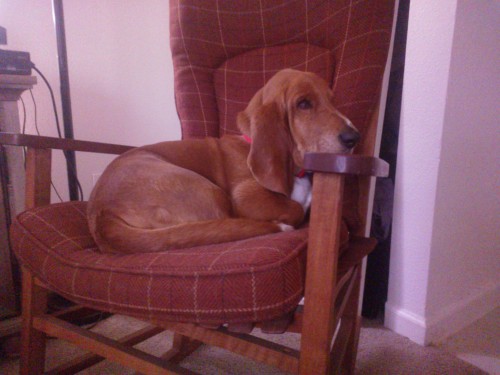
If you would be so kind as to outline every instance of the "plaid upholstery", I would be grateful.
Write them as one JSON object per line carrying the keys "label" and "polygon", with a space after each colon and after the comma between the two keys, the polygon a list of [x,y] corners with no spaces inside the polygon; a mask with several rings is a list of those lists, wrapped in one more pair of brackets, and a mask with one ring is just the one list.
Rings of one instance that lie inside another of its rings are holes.
{"label": "plaid upholstery", "polygon": [[216,324],[230,322],[261,321],[278,317],[294,309],[303,296],[305,256],[307,233],[305,229],[230,243],[164,252],[127,255],[105,254],[99,252],[88,230],[85,202],[67,202],[38,208],[24,212],[12,223],[11,232],[13,249],[21,263],[28,268],[52,290],[75,302],[101,310],[119,313],[146,319],[153,317],[158,320],[193,322]]}
{"label": "plaid upholstery", "polygon": [[[174,68],[176,105],[181,122],[183,138],[214,136],[218,137],[226,134],[240,134],[235,122],[237,113],[244,109],[251,97],[279,70],[289,68],[314,72],[331,83],[336,107],[347,116],[363,135],[367,133],[367,128],[378,102],[381,82],[386,62],[392,27],[394,0],[291,0],[228,1],[206,0],[171,0],[170,5],[170,37]],[[357,232],[360,228],[357,178],[348,178],[346,182],[346,192],[344,196],[344,212],[350,215],[344,217],[351,232]]]}
{"label": "plaid upholstery", "polygon": [[[214,85],[220,122],[219,134],[240,134],[236,124],[236,118],[238,113],[246,108],[247,104],[258,90],[277,72],[288,66],[300,70],[310,69],[330,83],[333,75],[332,55],[330,51],[326,49],[308,45],[304,43],[296,43],[253,50],[234,57],[225,61],[221,66],[214,71]],[[262,64],[267,61],[265,71]]]}
{"label": "plaid upholstery", "polygon": [[[337,107],[364,133],[377,102],[381,80],[386,61],[391,32],[394,2],[390,0],[270,0],[248,1],[186,0],[171,0],[170,5],[170,37],[175,73],[175,95],[184,138],[212,136],[218,136],[235,131],[232,114],[244,107],[241,102],[247,100],[278,70],[290,67],[315,72],[332,83]],[[229,90],[225,91],[224,87],[240,88],[241,95],[234,103]],[[330,60],[330,67],[316,61],[322,50]],[[252,85],[246,85],[247,68],[251,68],[256,79]],[[335,71],[332,79],[325,69]]]}

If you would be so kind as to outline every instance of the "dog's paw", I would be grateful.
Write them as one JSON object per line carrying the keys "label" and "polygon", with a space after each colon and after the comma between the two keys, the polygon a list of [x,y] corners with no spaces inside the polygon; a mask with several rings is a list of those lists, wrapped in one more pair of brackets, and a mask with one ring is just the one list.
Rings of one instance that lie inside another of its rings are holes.
{"label": "dog's paw", "polygon": [[286,224],[282,223],[278,223],[278,225],[280,228],[282,232],[289,232],[294,230],[295,228],[293,226]]}
{"label": "dog's paw", "polygon": [[303,208],[304,212],[307,212],[311,204],[312,196],[312,186],[311,182],[309,178],[305,178],[295,177],[294,182],[293,191],[292,189],[291,199],[295,201],[300,204]]}

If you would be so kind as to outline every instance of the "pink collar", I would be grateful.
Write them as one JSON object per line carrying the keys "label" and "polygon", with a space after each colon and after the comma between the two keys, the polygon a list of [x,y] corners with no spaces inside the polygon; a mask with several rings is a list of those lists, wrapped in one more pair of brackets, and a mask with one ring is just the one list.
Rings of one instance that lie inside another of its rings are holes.
{"label": "pink collar", "polygon": [[252,138],[249,136],[245,134],[242,135],[242,136],[245,141],[250,144],[252,143]]}

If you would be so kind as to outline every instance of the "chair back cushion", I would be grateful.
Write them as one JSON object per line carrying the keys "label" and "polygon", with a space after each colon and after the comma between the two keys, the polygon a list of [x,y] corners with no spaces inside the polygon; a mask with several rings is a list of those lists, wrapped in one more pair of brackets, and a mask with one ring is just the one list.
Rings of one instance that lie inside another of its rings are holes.
{"label": "chair back cushion", "polygon": [[[288,66],[298,70],[308,70],[313,71],[327,81],[331,83],[333,72],[333,58],[330,50],[302,43],[296,43],[272,47],[256,49],[241,54],[227,60],[214,71],[214,85],[219,117],[219,134],[240,134],[236,124],[237,114],[245,109],[248,103],[256,92],[278,71]],[[265,69],[262,64],[267,61]],[[305,58],[309,54],[309,61]]]}
{"label": "chair back cushion", "polygon": [[362,1],[346,0],[287,1],[277,0],[245,1],[189,0],[172,0],[170,4],[170,34],[175,76],[175,91],[177,107],[181,122],[183,138],[200,137],[239,133],[235,121],[236,114],[244,108],[252,96],[278,71],[285,68],[292,68],[316,73],[331,83],[337,108],[346,115],[360,131],[364,134],[378,102],[381,80],[385,66],[393,19],[393,1],[366,0]]}

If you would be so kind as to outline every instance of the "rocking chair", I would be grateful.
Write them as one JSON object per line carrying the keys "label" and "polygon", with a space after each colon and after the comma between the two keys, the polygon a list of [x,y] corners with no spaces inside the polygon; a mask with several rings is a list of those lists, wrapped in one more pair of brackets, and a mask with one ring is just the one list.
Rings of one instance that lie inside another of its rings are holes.
{"label": "rocking chair", "polygon": [[[257,90],[280,69],[289,68],[314,72],[332,84],[336,106],[363,134],[355,155],[307,154],[306,169],[314,172],[313,199],[308,226],[298,230],[229,243],[163,252],[127,255],[105,254],[99,251],[88,231],[85,202],[50,203],[50,167],[51,149],[121,154],[130,147],[25,135],[0,134],[0,143],[27,147],[26,166],[26,210],[11,225],[11,243],[22,269],[22,337],[21,374],[44,373],[45,341],[47,336],[59,337],[94,353],[54,369],[50,373],[75,372],[106,358],[147,374],[191,373],[178,364],[202,344],[215,345],[292,373],[308,374],[353,373],[360,329],[359,300],[362,260],[374,247],[376,241],[364,237],[370,176],[387,176],[388,164],[373,157],[381,84],[390,43],[394,3],[390,1],[278,1],[272,0],[252,1],[172,0],[170,6],[170,36],[174,66],[176,103],[184,138],[237,134],[236,117]],[[151,326],[117,341],[101,336],[46,313],[48,291],[54,292],[81,306],[114,314],[123,314],[147,321]],[[130,346],[163,330],[175,331],[172,349],[160,359]],[[250,335],[254,328],[273,333],[296,332],[302,334],[299,351]],[[341,243],[341,228],[349,228],[349,242]]]}

